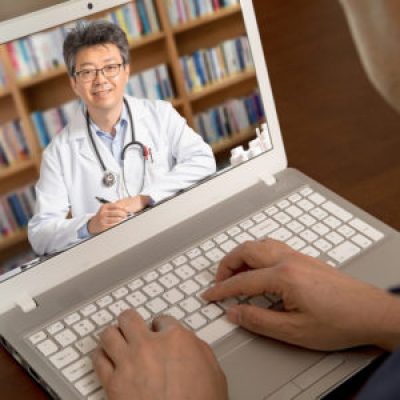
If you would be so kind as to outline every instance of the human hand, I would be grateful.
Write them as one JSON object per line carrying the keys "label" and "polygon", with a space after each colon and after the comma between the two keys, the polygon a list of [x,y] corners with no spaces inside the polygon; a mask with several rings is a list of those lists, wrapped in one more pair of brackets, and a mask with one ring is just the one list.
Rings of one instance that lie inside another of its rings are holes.
{"label": "human hand", "polygon": [[151,331],[136,311],[128,310],[121,314],[118,319],[119,327],[109,326],[100,336],[100,345],[94,354],[93,359],[94,366],[100,380],[107,394],[109,400],[152,400],[156,399],[169,400],[187,399],[192,400],[227,400],[227,387],[225,377],[211,349],[191,332],[178,323],[174,318],[167,316],[162,316],[154,320]]}
{"label": "human hand", "polygon": [[95,216],[90,219],[88,223],[88,230],[90,234],[97,234],[119,223],[128,217],[128,210],[121,206],[114,203],[106,203],[101,206]]}
{"label": "human hand", "polygon": [[135,213],[142,210],[143,209],[149,205],[150,201],[150,197],[145,195],[135,195],[137,196],[128,197],[121,200],[116,201],[114,204],[125,209],[130,213]]}
{"label": "human hand", "polygon": [[221,261],[216,277],[217,284],[202,295],[206,300],[215,301],[238,295],[255,295],[265,293],[272,293],[282,297],[284,311],[264,309],[251,305],[236,305],[228,310],[227,315],[231,321],[253,332],[290,343],[313,349],[326,350],[341,349],[364,344],[374,344],[387,349],[391,349],[400,343],[399,328],[393,329],[393,317],[399,314],[400,301],[383,290],[354,279],[317,260],[294,251],[286,244],[269,239],[262,241],[247,242],[237,247]]}

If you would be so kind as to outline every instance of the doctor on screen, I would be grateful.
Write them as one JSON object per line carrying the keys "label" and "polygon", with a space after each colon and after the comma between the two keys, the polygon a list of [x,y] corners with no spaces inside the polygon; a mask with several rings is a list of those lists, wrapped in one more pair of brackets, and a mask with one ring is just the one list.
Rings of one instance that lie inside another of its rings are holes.
{"label": "doctor on screen", "polygon": [[101,232],[125,219],[129,215],[157,202],[215,172],[216,166],[211,148],[187,124],[168,102],[133,98],[123,93],[129,77],[129,48],[125,33],[117,26],[104,20],[79,25],[69,33],[64,42],[64,56],[73,90],[82,99],[82,106],[64,130],[54,138],[43,154],[39,181],[36,186],[37,201],[35,214],[28,225],[28,236],[35,253],[44,254],[61,250],[76,242]]}

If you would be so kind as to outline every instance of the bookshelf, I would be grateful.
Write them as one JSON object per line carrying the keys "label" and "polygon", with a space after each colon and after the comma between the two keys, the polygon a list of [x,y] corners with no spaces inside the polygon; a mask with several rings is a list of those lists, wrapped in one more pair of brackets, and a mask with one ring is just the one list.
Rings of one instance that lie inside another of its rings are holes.
{"label": "bookshelf", "polygon": [[[197,50],[215,47],[225,40],[229,40],[245,35],[245,29],[239,4],[222,7],[211,13],[193,18],[188,21],[174,25],[171,20],[166,0],[153,0],[159,24],[159,30],[141,37],[130,38],[131,64],[131,74],[139,74],[148,69],[164,63],[167,67],[175,96],[169,99],[193,128],[195,115],[216,106],[230,98],[247,96],[257,88],[256,73],[250,68],[225,77],[217,82],[209,82],[201,88],[193,92],[188,90],[180,58],[191,54]],[[32,112],[48,110],[53,107],[58,107],[76,98],[70,86],[65,66],[57,66],[45,72],[40,72],[28,77],[18,78],[6,45],[0,45],[0,59],[6,82],[0,89],[0,125],[11,120],[20,119],[30,156],[28,160],[19,161],[6,167],[0,165],[0,197],[25,185],[34,183],[38,179],[41,159],[42,148],[35,125],[31,117]],[[29,246],[25,229],[20,229],[7,236],[0,237],[0,262]],[[231,148],[249,140],[254,137],[254,124],[236,134],[231,137],[223,138],[216,143],[211,143],[217,158],[219,153],[226,153]]]}

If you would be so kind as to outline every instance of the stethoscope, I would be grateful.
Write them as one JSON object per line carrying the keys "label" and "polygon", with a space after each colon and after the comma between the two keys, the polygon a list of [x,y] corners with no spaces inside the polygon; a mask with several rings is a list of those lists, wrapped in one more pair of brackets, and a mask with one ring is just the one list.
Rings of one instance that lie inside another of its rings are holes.
{"label": "stethoscope", "polygon": [[[147,147],[135,138],[135,132],[132,115],[130,108],[126,99],[123,99],[125,105],[128,112],[129,120],[131,128],[131,136],[132,140],[127,144],[123,147],[121,154],[123,178],[126,190],[130,196],[127,186],[125,178],[124,168],[124,164],[125,154],[129,147],[133,146],[137,146],[140,148],[143,158],[143,173],[141,187],[139,193],[143,190],[145,178],[145,163],[149,156],[149,151]],[[102,181],[103,185],[107,187],[111,187],[115,184],[116,180],[115,174],[107,169],[101,156],[99,152],[91,131],[89,115],[88,110],[86,110],[86,119],[87,129],[88,135],[99,163],[103,171],[103,176]]]}

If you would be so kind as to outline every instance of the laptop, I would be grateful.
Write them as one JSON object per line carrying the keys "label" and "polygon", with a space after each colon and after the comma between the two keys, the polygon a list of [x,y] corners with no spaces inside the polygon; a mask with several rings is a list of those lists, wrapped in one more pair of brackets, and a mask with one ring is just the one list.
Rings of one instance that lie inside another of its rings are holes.
{"label": "laptop", "polygon": [[[279,299],[269,294],[252,298],[233,298],[218,304],[205,304],[198,295],[212,283],[219,260],[233,248],[244,241],[269,237],[284,241],[297,250],[321,259],[351,275],[386,289],[400,281],[398,266],[400,238],[397,232],[298,171],[288,167],[253,7],[251,0],[241,0],[240,6],[255,68],[259,92],[264,106],[265,120],[263,139],[264,151],[232,166],[222,168],[212,177],[101,234],[38,263],[17,268],[0,278],[0,339],[3,346],[54,399],[106,399],[105,395],[91,365],[90,354],[96,345],[99,333],[126,308],[133,307],[148,321],[161,312],[173,315],[212,347],[227,376],[230,399],[306,399],[322,397],[370,363],[381,353],[377,349],[366,347],[331,353],[307,350],[255,335],[234,326],[225,319],[225,309],[234,302],[248,302],[263,307],[279,307]],[[81,18],[124,3],[120,0],[70,0],[15,18],[0,22],[0,36],[4,42]]]}

